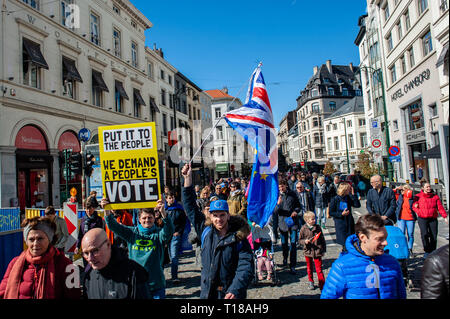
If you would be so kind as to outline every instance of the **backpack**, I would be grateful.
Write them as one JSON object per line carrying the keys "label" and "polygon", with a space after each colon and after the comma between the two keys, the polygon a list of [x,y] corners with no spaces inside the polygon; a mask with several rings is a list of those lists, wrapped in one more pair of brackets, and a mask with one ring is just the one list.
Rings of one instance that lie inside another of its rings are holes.
{"label": "backpack", "polygon": [[387,240],[388,244],[385,249],[389,254],[399,260],[404,259],[409,259],[409,254],[408,245],[406,237],[398,227],[394,226],[385,226],[386,230],[388,234]]}

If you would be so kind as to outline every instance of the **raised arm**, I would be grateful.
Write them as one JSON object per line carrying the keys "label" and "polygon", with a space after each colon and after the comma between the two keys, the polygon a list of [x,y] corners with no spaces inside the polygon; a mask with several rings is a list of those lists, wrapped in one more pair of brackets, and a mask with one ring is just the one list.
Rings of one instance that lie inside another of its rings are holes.
{"label": "raised arm", "polygon": [[206,218],[204,214],[200,210],[196,202],[196,196],[194,188],[192,184],[192,170],[190,165],[186,164],[182,170],[182,175],[184,178],[184,186],[182,190],[182,199],[186,214],[189,220],[193,225],[196,231],[198,236],[202,236],[201,235],[203,231]]}

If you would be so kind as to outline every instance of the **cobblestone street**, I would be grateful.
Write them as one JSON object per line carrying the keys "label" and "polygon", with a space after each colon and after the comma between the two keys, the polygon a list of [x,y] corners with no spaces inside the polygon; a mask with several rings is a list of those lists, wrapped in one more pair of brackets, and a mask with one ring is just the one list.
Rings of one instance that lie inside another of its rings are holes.
{"label": "cobblestone street", "polygon": [[[313,290],[308,290],[308,282],[306,266],[302,250],[298,247],[297,254],[297,260],[296,275],[290,274],[289,269],[281,267],[282,261],[282,254],[280,241],[275,248],[275,259],[277,267],[277,274],[280,281],[280,285],[274,286],[270,283],[264,283],[252,284],[248,291],[248,299],[320,299],[320,290],[317,285],[317,277],[314,272],[315,286],[317,287]],[[200,295],[200,265],[195,264],[195,251],[186,251],[180,259],[179,276],[181,283],[173,285],[170,279],[170,266],[165,266],[165,274],[167,282],[167,287],[166,292],[167,298],[181,299],[188,298],[198,299]],[[413,289],[407,289],[407,299],[420,299],[420,286],[421,270],[423,263],[423,250],[418,227],[415,230],[414,258],[410,258],[408,263],[409,277],[413,284]],[[335,243],[334,221],[331,219],[327,221],[327,227],[324,231],[325,237],[327,244],[327,252],[323,260],[323,271],[326,278],[331,268],[332,264],[338,257],[341,251],[341,246]],[[439,229],[438,248],[449,242],[445,237],[448,233],[448,226],[440,217],[439,222]],[[365,201],[362,201],[362,208],[354,210],[355,222],[359,216],[366,213],[365,206]]]}

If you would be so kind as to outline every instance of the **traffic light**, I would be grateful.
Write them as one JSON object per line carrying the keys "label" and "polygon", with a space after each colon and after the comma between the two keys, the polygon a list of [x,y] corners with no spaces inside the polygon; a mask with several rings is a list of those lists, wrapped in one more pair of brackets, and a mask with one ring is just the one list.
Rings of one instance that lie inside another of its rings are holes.
{"label": "traffic light", "polygon": [[72,174],[81,174],[82,170],[82,158],[80,153],[72,153],[69,158],[69,168]]}
{"label": "traffic light", "polygon": [[92,175],[93,169],[92,165],[93,166],[95,162],[95,157],[91,152],[87,152],[86,154],[85,161],[85,175],[89,177]]}

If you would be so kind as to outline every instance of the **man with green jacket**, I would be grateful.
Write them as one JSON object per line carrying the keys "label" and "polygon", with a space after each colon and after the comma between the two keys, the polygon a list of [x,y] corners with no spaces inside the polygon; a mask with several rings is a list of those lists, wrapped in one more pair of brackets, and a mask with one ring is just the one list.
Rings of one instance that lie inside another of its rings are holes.
{"label": "man with green jacket", "polygon": [[[174,227],[172,222],[165,211],[163,201],[159,200],[155,209],[147,208],[139,210],[139,222],[138,226],[126,226],[119,224],[109,210],[105,210],[105,220],[109,229],[121,238],[128,243],[129,258],[135,261],[145,268],[149,275],[148,281],[150,292],[151,299],[161,299],[165,298],[165,280],[162,262],[164,255],[163,247],[170,242],[172,236],[174,231]],[[158,228],[155,224],[155,210],[160,212],[163,222],[163,228]],[[101,203],[103,208],[109,202],[104,198]]]}

